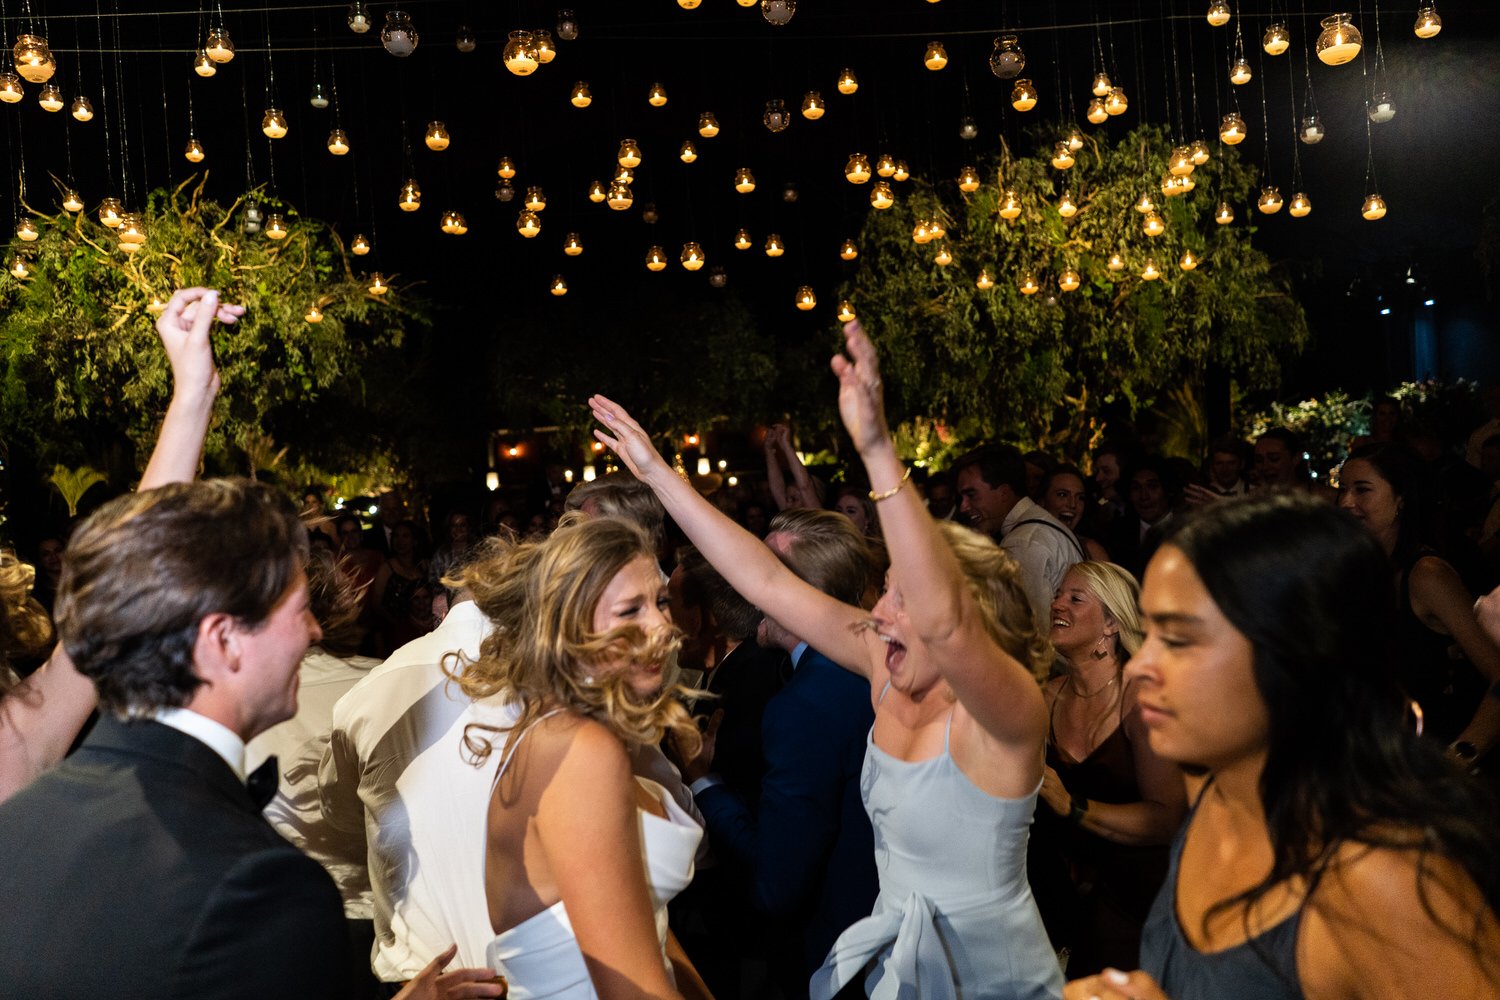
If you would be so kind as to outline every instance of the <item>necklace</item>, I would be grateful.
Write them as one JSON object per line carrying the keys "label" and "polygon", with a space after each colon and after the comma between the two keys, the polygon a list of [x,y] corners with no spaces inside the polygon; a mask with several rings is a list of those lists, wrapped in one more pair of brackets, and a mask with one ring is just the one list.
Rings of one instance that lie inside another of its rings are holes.
{"label": "necklace", "polygon": [[1092,692],[1081,692],[1074,681],[1070,678],[1067,686],[1077,699],[1090,699],[1102,693],[1107,690],[1119,680],[1120,674],[1117,672],[1111,679]]}

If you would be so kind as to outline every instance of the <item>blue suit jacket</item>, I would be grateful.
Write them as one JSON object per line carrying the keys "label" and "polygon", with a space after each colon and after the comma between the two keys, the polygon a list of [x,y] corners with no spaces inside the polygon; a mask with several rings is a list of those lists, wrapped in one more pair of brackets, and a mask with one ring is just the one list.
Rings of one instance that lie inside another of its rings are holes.
{"label": "blue suit jacket", "polygon": [[820,965],[839,932],[870,913],[878,888],[871,826],[860,796],[860,775],[873,715],[868,681],[843,669],[814,650],[808,648],[787,685],[768,702],[761,728],[766,766],[758,812],[753,814],[741,799],[722,784],[702,791],[696,799],[719,855],[744,870],[754,905],[763,912],[795,922],[801,932],[807,974]]}

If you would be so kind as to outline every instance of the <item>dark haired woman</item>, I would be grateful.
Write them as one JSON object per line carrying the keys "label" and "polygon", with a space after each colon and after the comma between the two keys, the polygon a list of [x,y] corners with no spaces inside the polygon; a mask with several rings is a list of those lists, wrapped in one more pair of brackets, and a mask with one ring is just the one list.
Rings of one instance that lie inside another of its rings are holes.
{"label": "dark haired woman", "polygon": [[[1354,450],[1341,468],[1339,506],[1358,520],[1382,547],[1393,564],[1398,602],[1396,609],[1397,637],[1401,654],[1397,667],[1408,694],[1420,708],[1423,734],[1451,745],[1455,756],[1473,761],[1500,743],[1500,700],[1485,696],[1486,689],[1500,680],[1500,650],[1482,630],[1474,615],[1473,598],[1452,566],[1425,543],[1421,466],[1410,452],[1396,445],[1372,444]],[[1451,655],[1455,645],[1464,658]]]}
{"label": "dark haired woman", "polygon": [[1142,594],[1147,639],[1128,667],[1155,752],[1195,770],[1189,789],[1193,808],[1173,848],[1170,871],[1142,935],[1141,972],[1110,971],[1069,984],[1067,1000],[1223,1000],[1227,998],[1391,998],[1496,996],[1500,991],[1500,874],[1494,800],[1432,745],[1409,732],[1404,694],[1393,669],[1393,627],[1386,557],[1372,538],[1331,507],[1304,496],[1282,494],[1214,505],[1183,525],[1151,559]]}

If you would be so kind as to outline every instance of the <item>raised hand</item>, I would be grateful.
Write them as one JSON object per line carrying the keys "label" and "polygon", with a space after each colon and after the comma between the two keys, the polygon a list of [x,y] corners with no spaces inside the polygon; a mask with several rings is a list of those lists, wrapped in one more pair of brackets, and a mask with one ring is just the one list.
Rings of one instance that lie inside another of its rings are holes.
{"label": "raised hand", "polygon": [[840,381],[838,400],[841,417],[857,449],[862,453],[887,440],[889,434],[884,414],[882,385],[876,351],[858,321],[851,321],[843,327],[846,339],[845,354],[835,355],[831,361],[831,368]]}
{"label": "raised hand", "polygon": [[218,291],[200,287],[176,290],[155,323],[171,366],[175,392],[216,394],[219,387],[219,377],[214,364],[209,336],[209,332],[214,319],[227,324],[235,323],[245,312],[244,306],[220,303]]}
{"label": "raised hand", "polygon": [[652,476],[663,474],[672,475],[672,469],[651,442],[648,435],[623,407],[600,394],[589,397],[589,405],[594,417],[606,430],[594,429],[594,436],[620,458],[625,465],[637,478],[649,483]]}

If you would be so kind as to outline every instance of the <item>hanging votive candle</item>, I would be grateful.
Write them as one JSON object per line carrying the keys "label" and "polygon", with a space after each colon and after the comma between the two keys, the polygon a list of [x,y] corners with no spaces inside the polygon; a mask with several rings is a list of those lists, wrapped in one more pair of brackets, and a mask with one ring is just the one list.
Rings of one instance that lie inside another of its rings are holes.
{"label": "hanging votive candle", "polygon": [[508,40],[502,52],[502,59],[508,71],[517,76],[528,76],[535,72],[540,63],[535,39],[530,31],[516,30],[509,33]]}
{"label": "hanging votive candle", "polygon": [[742,251],[750,249],[753,243],[748,229],[741,227],[736,233],[733,245],[736,249]]}
{"label": "hanging votive candle", "polygon": [[74,189],[68,188],[65,193],[61,205],[64,210],[71,213],[77,213],[83,210],[84,204],[78,192]]}
{"label": "hanging votive candle", "polygon": [[1186,176],[1192,173],[1195,168],[1191,151],[1187,146],[1178,146],[1172,152],[1169,159],[1168,171],[1171,175],[1179,177]]}
{"label": "hanging votive candle", "polygon": [[120,200],[113,197],[107,197],[101,201],[98,211],[99,221],[107,227],[116,228],[121,224],[121,219],[124,213]]}
{"label": "hanging votive candle", "polygon": [[421,204],[421,190],[415,179],[408,179],[401,187],[398,197],[398,206],[402,211],[410,212],[418,210]]}
{"label": "hanging votive candle", "polygon": [[1066,140],[1069,150],[1076,154],[1084,148],[1085,140],[1082,132],[1075,126],[1069,130]]}
{"label": "hanging votive candle", "polygon": [[547,204],[543,190],[540,186],[528,187],[524,205],[528,211],[537,212],[541,212],[545,210]]}
{"label": "hanging votive candle", "polygon": [[737,192],[743,194],[748,194],[754,191],[756,184],[753,174],[749,167],[741,167],[736,170],[734,186]]}
{"label": "hanging votive candle", "polygon": [[20,77],[14,71],[7,69],[0,72],[0,102],[11,104],[17,103],[24,98],[24,89]]}
{"label": "hanging votive candle", "polygon": [[1145,214],[1142,225],[1142,232],[1149,237],[1160,237],[1165,231],[1165,223],[1160,213],[1153,210]]}
{"label": "hanging votive candle", "polygon": [[56,62],[44,37],[29,32],[19,35],[12,52],[16,69],[23,78],[29,82],[39,84],[47,82],[56,72]]}
{"label": "hanging votive candle", "polygon": [[586,81],[579,80],[575,83],[570,96],[570,102],[573,106],[581,109],[589,106],[592,102],[592,94]]}
{"label": "hanging votive candle", "polygon": [[533,238],[539,234],[541,228],[539,216],[535,212],[528,210],[523,210],[518,214],[516,226],[519,233],[526,238]]}
{"label": "hanging votive candle", "polygon": [[304,315],[305,322],[312,324],[318,324],[322,322],[323,318],[323,314],[317,304],[312,304]]}
{"label": "hanging votive candle", "polygon": [[850,156],[844,168],[845,177],[851,184],[862,184],[868,182],[872,172],[868,157],[860,152]]}
{"label": "hanging votive candle", "polygon": [[262,131],[269,139],[280,139],[288,133],[288,123],[285,115],[279,108],[271,107],[264,112],[261,124]]}
{"label": "hanging votive candle", "polygon": [[1129,101],[1124,88],[1116,85],[1104,99],[1104,109],[1109,116],[1118,116],[1122,114],[1128,109]]}
{"label": "hanging votive candle", "polygon": [[698,154],[695,144],[690,140],[685,140],[682,144],[679,151],[679,157],[682,163],[693,163],[698,158]]}
{"label": "hanging votive candle", "polygon": [[980,186],[980,177],[976,168],[971,165],[966,165],[960,172],[958,179],[959,190],[966,193],[977,191]]}
{"label": "hanging votive candle", "polygon": [[978,133],[978,127],[974,118],[969,115],[964,115],[960,120],[959,134],[962,139],[967,140],[971,140],[977,137]]}
{"label": "hanging votive candle", "polygon": [[635,178],[634,171],[630,168],[619,164],[614,171],[613,180],[628,185],[632,184]]}
{"label": "hanging votive candle", "polygon": [[871,187],[870,202],[873,208],[884,211],[894,206],[894,193],[889,183],[885,181],[880,181]]}
{"label": "hanging votive candle", "polygon": [[805,93],[802,99],[801,108],[802,116],[808,120],[818,120],[825,114],[826,105],[819,91],[811,90]]}
{"label": "hanging votive candle", "polygon": [[816,307],[816,296],[813,288],[807,285],[803,285],[798,287],[796,298],[796,305],[799,310],[804,311],[809,311]]}
{"label": "hanging votive candle", "polygon": [[983,267],[980,271],[976,279],[976,287],[980,290],[988,290],[994,286],[994,276],[992,272],[988,267]]}
{"label": "hanging votive candle", "polygon": [[[139,214],[131,212],[122,214],[117,234],[121,244],[133,248],[125,252],[130,252],[146,242],[146,229],[144,221]],[[273,214],[272,218],[279,218]],[[29,238],[23,235],[23,239]]]}
{"label": "hanging votive candle", "polygon": [[1298,132],[1299,138],[1304,144],[1315,145],[1323,140],[1325,133],[1324,126],[1318,114],[1308,114],[1301,119]]}
{"label": "hanging votive candle", "polygon": [[459,25],[455,37],[455,48],[462,53],[471,53],[477,48],[477,39],[471,28],[466,25]]}
{"label": "hanging votive candle", "polygon": [[562,40],[572,41],[578,38],[578,25],[573,11],[569,9],[559,10],[556,29],[558,37]]}
{"label": "hanging votive candle", "polygon": [[1263,187],[1257,202],[1257,209],[1263,214],[1271,215],[1280,211],[1283,206],[1284,201],[1278,187],[1274,185],[1268,185]]}
{"label": "hanging votive candle", "polygon": [[1304,192],[1297,192],[1294,195],[1288,207],[1289,215],[1295,218],[1301,218],[1310,214],[1312,207],[1310,199]]}
{"label": "hanging votive candle", "polygon": [[371,281],[367,289],[370,294],[376,296],[383,296],[390,290],[382,275],[376,271],[371,277]]}
{"label": "hanging votive candle", "polygon": [[945,267],[952,263],[953,259],[952,253],[945,241],[939,241],[935,249],[933,260],[935,264]]}
{"label": "hanging votive candle", "polygon": [[276,240],[284,239],[289,233],[289,227],[287,221],[281,213],[270,213],[267,217],[263,232],[269,239]]}
{"label": "hanging votive candle", "polygon": [[552,62],[556,55],[556,50],[549,30],[537,30],[532,33],[538,63],[544,65]]}
{"label": "hanging votive candle", "polygon": [[1063,270],[1059,276],[1058,281],[1059,290],[1065,293],[1074,291],[1080,287],[1081,283],[1081,278],[1079,274],[1075,269],[1068,267]]}
{"label": "hanging votive candle", "polygon": [[1146,261],[1140,274],[1141,278],[1146,281],[1154,281],[1160,278],[1161,273],[1153,258],[1148,258]]}
{"label": "hanging votive candle", "polygon": [[659,246],[651,246],[648,250],[645,259],[645,265],[648,270],[654,272],[659,272],[665,269],[667,265],[666,255],[664,249]]}
{"label": "hanging votive candle", "polygon": [[1057,207],[1060,215],[1064,218],[1072,218],[1077,212],[1079,208],[1069,192],[1064,191],[1059,200]]}
{"label": "hanging votive candle", "polygon": [[1202,138],[1194,140],[1189,147],[1189,153],[1191,162],[1196,166],[1200,166],[1208,162],[1211,157],[1209,146]]}
{"label": "hanging votive candle", "polygon": [[773,233],[768,235],[764,245],[764,251],[767,257],[781,257],[784,253],[784,245],[778,234]]}
{"label": "hanging votive candle", "polygon": [[948,63],[948,56],[944,45],[939,41],[935,40],[928,43],[923,58],[923,64],[929,71],[937,71],[945,68]]}
{"label": "hanging votive candle", "polygon": [[221,27],[210,30],[206,38],[204,49],[209,59],[218,64],[227,64],[234,58],[235,52],[234,44],[227,30]]}
{"label": "hanging votive candle", "polygon": [[203,78],[209,78],[217,74],[217,66],[204,49],[200,48],[196,51],[193,61],[193,69],[195,74]]}
{"label": "hanging votive candle", "polygon": [[928,222],[930,236],[934,239],[940,239],[946,236],[946,231],[940,219],[934,218]]}
{"label": "hanging votive candle", "polygon": [[1206,19],[1211,26],[1220,27],[1228,23],[1231,18],[1230,6],[1226,0],[1214,0],[1209,5],[1206,14]]}
{"label": "hanging votive candle", "polygon": [[1247,58],[1241,56],[1233,61],[1230,68],[1229,77],[1231,83],[1237,86],[1248,84],[1253,76],[1251,67]]}
{"label": "hanging votive candle", "polygon": [[427,126],[424,138],[425,145],[432,151],[442,151],[447,149],[451,142],[451,138],[444,122],[440,121],[431,121]]}
{"label": "hanging votive candle", "polygon": [[648,104],[653,107],[661,107],[666,105],[668,101],[667,93],[662,84],[658,82],[653,84],[648,93]]}
{"label": "hanging votive candle", "polygon": [[1148,193],[1143,193],[1134,205],[1136,211],[1144,215],[1149,213],[1155,210],[1156,206]]}
{"label": "hanging votive candle", "polygon": [[62,92],[56,84],[48,83],[43,86],[38,96],[38,104],[46,111],[52,113],[61,111],[65,105]]}
{"label": "hanging votive candle", "polygon": [[628,210],[633,203],[633,194],[629,185],[620,182],[616,182],[609,187],[606,199],[610,209],[618,211]]}
{"label": "hanging votive candle", "polygon": [[330,103],[328,93],[321,82],[313,82],[309,97],[309,103],[312,108],[320,110],[326,109]]}
{"label": "hanging votive candle", "polygon": [[1105,98],[1096,97],[1089,102],[1085,115],[1086,121],[1096,125],[1104,123],[1109,117]]}
{"label": "hanging votive candle", "polygon": [[1219,130],[1219,138],[1227,145],[1236,145],[1244,141],[1247,135],[1247,128],[1244,120],[1239,112],[1231,112],[1223,116]]}
{"label": "hanging votive candle", "polygon": [[655,203],[647,203],[643,208],[641,215],[642,221],[648,224],[655,224],[659,219],[659,214]]}
{"label": "hanging votive candle", "polygon": [[1057,169],[1065,170],[1074,166],[1076,159],[1066,139],[1057,141],[1054,145],[1051,160],[1052,166]]}
{"label": "hanging votive candle", "polygon": [[1396,114],[1396,106],[1392,95],[1387,92],[1381,92],[1373,95],[1367,104],[1367,114],[1371,122],[1378,124],[1383,124],[1392,120]]}
{"label": "hanging votive candle", "polygon": [[1021,73],[1026,64],[1026,56],[1019,43],[1019,36],[1012,34],[999,36],[995,39],[989,63],[992,74],[1001,79],[1013,79]]}
{"label": "hanging votive candle", "polygon": [[17,238],[25,242],[33,242],[39,238],[39,231],[33,221],[29,218],[22,218],[17,224],[15,230],[15,234]]}
{"label": "hanging votive candle", "polygon": [[1117,272],[1124,270],[1126,265],[1123,257],[1120,253],[1116,252],[1109,257],[1106,265],[1108,270]]}
{"label": "hanging votive candle", "polygon": [[1014,189],[1007,189],[1002,196],[998,210],[999,216],[1004,219],[1013,220],[1021,214],[1022,208],[1021,202],[1017,193]]}
{"label": "hanging votive candle", "polygon": [[363,0],[355,0],[350,4],[347,19],[347,25],[352,32],[358,34],[368,33],[372,25],[367,5]]}
{"label": "hanging votive candle", "polygon": [[1263,34],[1262,45],[1265,52],[1272,56],[1278,56],[1286,52],[1290,46],[1290,35],[1285,23],[1275,22],[1269,26]]}
{"label": "hanging votive candle", "polygon": [[1326,65],[1337,66],[1348,63],[1360,53],[1363,45],[1362,35],[1351,22],[1351,15],[1347,13],[1337,13],[1322,19],[1320,23],[1322,30],[1315,43],[1316,56]]}
{"label": "hanging votive candle", "polygon": [[1013,108],[1019,112],[1025,112],[1034,108],[1037,102],[1037,92],[1031,80],[1026,78],[1022,78],[1017,80],[1011,92],[1010,99]]}
{"label": "hanging votive candle", "polygon": [[600,203],[606,200],[607,194],[607,190],[601,181],[596,180],[591,183],[588,194],[589,200],[594,203]]}
{"label": "hanging votive candle", "polygon": [[717,119],[713,112],[702,112],[698,118],[698,131],[701,137],[711,138],[719,134],[720,127]]}
{"label": "hanging votive candle", "polygon": [[856,244],[853,239],[847,239],[841,244],[839,254],[840,258],[845,261],[851,261],[857,258],[859,254]]}
{"label": "hanging votive candle", "polygon": [[896,161],[888,154],[880,154],[877,158],[875,165],[875,171],[877,175],[882,178],[889,178],[893,177],[897,170]]}
{"label": "hanging votive candle", "polygon": [[679,257],[681,265],[688,271],[696,271],[702,268],[705,262],[705,256],[702,246],[697,242],[691,241],[684,244]]}
{"label": "hanging votive candle", "polygon": [[[795,14],[797,6],[796,0],[760,0],[761,13],[764,19],[772,25],[783,26],[789,22]],[[749,6],[753,5],[742,1],[741,6]]]}
{"label": "hanging votive candle", "polygon": [[[710,267],[710,272],[708,280],[711,287],[718,289],[723,288],[727,285],[727,274],[725,268],[721,265],[714,265]],[[730,477],[731,486],[735,482],[734,477]]]}
{"label": "hanging votive candle", "polygon": [[1185,272],[1190,272],[1196,269],[1199,265],[1199,260],[1195,254],[1190,250],[1185,250],[1178,262],[1180,269]]}
{"label": "hanging votive candle", "polygon": [[1022,272],[1018,284],[1018,288],[1021,294],[1028,296],[1033,295],[1040,291],[1040,285],[1032,271],[1028,269]]}
{"label": "hanging votive candle", "polygon": [[183,152],[184,158],[190,162],[195,164],[203,161],[205,157],[205,151],[203,145],[196,137],[190,135]]}
{"label": "hanging votive candle", "polygon": [[384,25],[379,36],[383,46],[391,55],[403,58],[412,55],[419,42],[419,37],[409,15],[399,9],[387,12]]}
{"label": "hanging votive candle", "polygon": [[837,84],[837,88],[840,93],[846,95],[852,95],[858,90],[859,84],[856,75],[852,69],[846,68],[840,72]]}
{"label": "hanging votive candle", "polygon": [[846,323],[853,321],[856,317],[856,312],[849,299],[843,299],[840,303],[836,317],[839,322]]}
{"label": "hanging votive candle", "polygon": [[892,175],[892,179],[898,182],[905,182],[910,176],[910,172],[906,163],[902,160],[897,160],[895,164],[895,170]]}
{"label": "hanging votive candle", "polygon": [[22,256],[18,254],[12,258],[9,268],[9,273],[17,280],[25,280],[29,278],[31,271],[26,259]]}
{"label": "hanging votive candle", "polygon": [[790,114],[785,105],[784,101],[780,99],[772,99],[767,101],[762,120],[764,126],[770,131],[774,133],[780,132],[786,129],[790,123]]}
{"label": "hanging votive candle", "polygon": [[1429,39],[1436,36],[1442,29],[1442,21],[1434,5],[1430,3],[1424,3],[1419,8],[1414,25],[1414,34],[1421,39]]}
{"label": "hanging votive candle", "polygon": [[350,246],[351,252],[357,256],[363,256],[368,254],[371,249],[371,245],[367,237],[363,234],[356,234],[353,239]]}
{"label": "hanging votive candle", "polygon": [[1215,223],[1222,225],[1227,225],[1233,222],[1235,218],[1235,214],[1231,205],[1226,201],[1221,201],[1216,208],[1214,219]]}
{"label": "hanging votive candle", "polygon": [[1113,85],[1107,72],[1100,71],[1095,74],[1091,87],[1091,93],[1096,97],[1104,97],[1108,95],[1111,90]]}
{"label": "hanging votive candle", "polygon": [[621,144],[617,152],[617,162],[622,166],[629,168],[634,168],[642,162],[641,151],[635,140],[626,138]]}
{"label": "hanging votive candle", "polygon": [[348,154],[350,147],[347,134],[343,129],[335,128],[330,131],[327,141],[327,148],[330,154],[337,156],[342,156]]}
{"label": "hanging votive candle", "polygon": [[1387,213],[1387,205],[1384,199],[1377,193],[1367,195],[1362,205],[1361,212],[1362,217],[1369,221],[1377,221],[1385,217]]}

